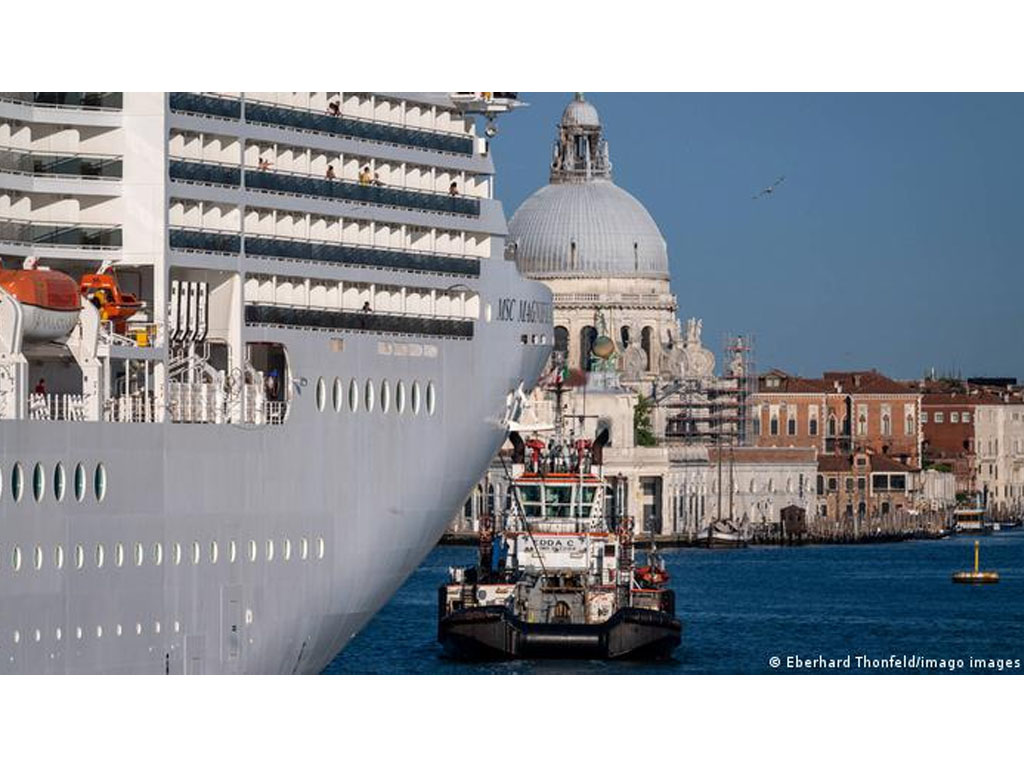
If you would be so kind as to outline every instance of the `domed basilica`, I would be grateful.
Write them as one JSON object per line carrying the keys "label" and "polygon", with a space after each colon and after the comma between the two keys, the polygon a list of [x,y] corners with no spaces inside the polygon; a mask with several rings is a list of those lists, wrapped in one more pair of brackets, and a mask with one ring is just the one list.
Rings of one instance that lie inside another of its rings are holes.
{"label": "domed basilica", "polygon": [[715,357],[700,345],[700,322],[689,321],[686,335],[680,333],[676,298],[670,291],[667,245],[654,219],[638,200],[613,182],[610,155],[597,110],[578,93],[562,113],[551,164],[549,184],[536,191],[520,206],[509,223],[510,238],[521,273],[547,283],[554,295],[555,348],[565,352],[569,365],[590,371],[597,360],[591,351],[598,336],[608,336],[616,346],[615,366],[624,382],[712,376]]}

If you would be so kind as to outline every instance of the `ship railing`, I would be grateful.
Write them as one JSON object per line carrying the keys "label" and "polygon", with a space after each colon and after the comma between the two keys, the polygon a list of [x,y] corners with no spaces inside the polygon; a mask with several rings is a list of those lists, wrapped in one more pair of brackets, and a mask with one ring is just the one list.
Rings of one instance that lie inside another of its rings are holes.
{"label": "ship railing", "polygon": [[85,421],[86,417],[84,396],[80,394],[60,393],[31,393],[28,399],[28,415],[30,420],[45,421]]}
{"label": "ship railing", "polygon": [[287,401],[266,401],[264,404],[264,411],[265,423],[276,425],[280,425],[284,423],[287,415],[288,405]]}
{"label": "ship railing", "polygon": [[101,325],[100,336],[100,342],[113,347],[120,347],[143,348],[160,346],[163,342],[163,328],[161,324],[146,321],[128,322],[125,335],[113,331],[113,322],[109,321]]}
{"label": "ship railing", "polygon": [[223,391],[217,384],[194,384],[171,382],[169,386],[170,401],[169,408],[171,422],[177,423],[220,424],[226,422],[226,399]]}
{"label": "ship railing", "polygon": [[154,423],[159,421],[155,397],[150,393],[137,393],[129,395],[123,395],[108,399],[105,405],[104,412],[105,420],[109,422],[130,423]]}

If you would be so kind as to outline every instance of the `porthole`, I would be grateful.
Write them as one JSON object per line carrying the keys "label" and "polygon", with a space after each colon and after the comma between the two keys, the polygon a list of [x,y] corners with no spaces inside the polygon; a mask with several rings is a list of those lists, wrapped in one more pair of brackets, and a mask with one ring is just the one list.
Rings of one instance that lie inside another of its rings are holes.
{"label": "porthole", "polygon": [[36,571],[41,570],[43,566],[43,562],[44,558],[43,553],[43,548],[37,544],[34,549],[33,562],[33,566]]}
{"label": "porthole", "polygon": [[420,410],[421,393],[419,381],[414,381],[412,385],[411,400],[411,407],[413,414],[418,414]]}
{"label": "porthole", "polygon": [[22,554],[20,546],[14,546],[12,550],[12,568],[15,572],[20,571],[22,563]]}
{"label": "porthole", "polygon": [[163,559],[163,550],[162,543],[156,541],[152,548],[152,555],[154,562],[155,566],[161,566]]}
{"label": "porthole", "polygon": [[375,390],[373,381],[368,379],[365,384],[364,391],[364,405],[367,412],[372,412],[375,404]]}
{"label": "porthole", "polygon": [[266,560],[269,562],[273,561],[275,553],[275,549],[273,540],[268,539],[265,544],[265,550]]}
{"label": "porthole", "polygon": [[290,540],[286,538],[284,541],[283,548],[282,556],[285,561],[290,561],[292,552],[292,544]]}
{"label": "porthole", "polygon": [[333,381],[332,390],[332,404],[335,412],[338,413],[342,410],[343,404],[343,386],[341,380],[336,376]]}
{"label": "porthole", "polygon": [[348,399],[349,410],[354,413],[358,411],[359,403],[359,388],[356,380],[352,379],[349,384]]}
{"label": "porthole", "polygon": [[34,630],[34,641],[37,643],[41,641],[42,634],[41,630],[37,628],[37,629]]}
{"label": "porthole", "polygon": [[74,480],[75,499],[79,502],[83,501],[86,487],[86,477],[84,465],[78,462],[75,469]]}
{"label": "porthole", "polygon": [[385,414],[389,412],[391,400],[391,391],[389,382],[385,379],[380,382],[380,404],[381,412]]}
{"label": "porthole", "polygon": [[41,463],[36,463],[33,470],[33,494],[36,502],[40,502],[45,494],[45,469]]}
{"label": "porthole", "polygon": [[485,304],[485,322],[490,323],[492,319],[492,307],[490,303]]}
{"label": "porthole", "polygon": [[323,537],[318,537],[317,542],[317,559],[323,559],[325,552],[325,543]]}
{"label": "porthole", "polygon": [[160,634],[161,630],[161,624],[159,620],[155,620],[157,621],[154,621],[154,634]]}
{"label": "porthole", "polygon": [[103,629],[101,625],[97,625],[96,630],[96,635],[97,639],[102,638],[103,633]]}
{"label": "porthole", "polygon": [[57,641],[63,640],[62,639],[63,634],[62,632],[62,628],[58,626],[55,630],[55,637]]}
{"label": "porthole", "polygon": [[173,559],[174,565],[180,565],[182,558],[182,552],[181,543],[175,542],[173,546]]}
{"label": "porthole", "polygon": [[395,396],[395,405],[397,413],[401,414],[404,413],[406,402],[406,396],[405,385],[403,381],[399,380],[396,385]]}
{"label": "porthole", "polygon": [[211,564],[217,564],[219,557],[219,549],[217,541],[211,541],[210,546],[210,550],[209,555]]}
{"label": "porthole", "polygon": [[12,496],[15,502],[20,502],[23,492],[23,483],[24,479],[22,465],[16,462],[12,469],[11,482],[11,488]]}
{"label": "porthole", "polygon": [[62,570],[64,562],[64,551],[62,545],[59,544],[54,547],[54,565],[57,570]]}
{"label": "porthole", "polygon": [[53,490],[55,499],[59,502],[63,501],[65,493],[66,479],[65,471],[62,464],[58,462],[54,469],[53,484]]}
{"label": "porthole", "polygon": [[316,408],[322,413],[325,407],[326,395],[326,386],[323,377],[319,377],[316,386]]}
{"label": "porthole", "polygon": [[75,631],[76,639],[81,640],[83,637],[83,631],[81,626],[77,626]]}
{"label": "porthole", "polygon": [[175,634],[181,633],[180,632],[181,626],[179,621],[175,620],[173,624],[173,630]]}
{"label": "porthole", "polygon": [[96,466],[94,474],[94,491],[95,497],[98,502],[102,502],[105,497],[107,481],[105,466],[101,463]]}
{"label": "porthole", "polygon": [[141,635],[143,630],[142,624],[137,622],[135,626],[135,630],[137,635]]}
{"label": "porthole", "polygon": [[229,563],[235,563],[237,559],[237,546],[235,541],[231,540],[229,544]]}
{"label": "porthole", "polygon": [[115,632],[116,636],[121,637],[123,633],[123,628],[121,624],[116,624],[115,628]]}
{"label": "porthole", "polygon": [[429,415],[433,415],[435,411],[436,401],[436,397],[435,386],[433,382],[429,382],[426,389],[426,407]]}
{"label": "porthole", "polygon": [[79,570],[83,568],[84,564],[84,548],[79,544],[75,546],[74,553],[74,560],[75,568]]}
{"label": "porthole", "polygon": [[257,555],[257,545],[254,539],[248,542],[248,558],[250,562],[255,562]]}
{"label": "porthole", "polygon": [[142,544],[137,541],[134,545],[134,562],[136,566],[141,566],[144,561],[144,548]]}
{"label": "porthole", "polygon": [[191,558],[193,564],[198,564],[200,561],[201,553],[201,549],[199,541],[194,541],[192,545],[192,553]]}
{"label": "porthole", "polygon": [[102,544],[97,544],[95,552],[95,560],[97,568],[102,568],[104,564],[105,560],[105,550]]}
{"label": "porthole", "polygon": [[251,625],[254,619],[253,612],[251,608],[247,608],[245,612],[245,625]]}
{"label": "porthole", "polygon": [[20,631],[14,629],[13,634],[13,642],[16,644],[20,643]]}
{"label": "porthole", "polygon": [[115,557],[114,561],[115,567],[119,568],[123,567],[124,561],[124,544],[118,541],[115,545]]}

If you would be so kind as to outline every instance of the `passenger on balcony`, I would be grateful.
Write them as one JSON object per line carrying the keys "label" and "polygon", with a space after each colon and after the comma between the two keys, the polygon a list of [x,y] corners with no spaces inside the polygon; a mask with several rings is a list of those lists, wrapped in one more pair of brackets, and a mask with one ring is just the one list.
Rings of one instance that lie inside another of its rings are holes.
{"label": "passenger on balcony", "polygon": [[44,378],[40,378],[34,389],[34,394],[39,395],[47,395],[47,390],[46,384]]}
{"label": "passenger on balcony", "polygon": [[272,162],[264,158],[259,158],[258,165],[258,171],[269,171],[271,163]]}
{"label": "passenger on balcony", "polygon": [[340,101],[336,99],[329,102],[328,107],[328,113],[333,116],[340,117]]}
{"label": "passenger on balcony", "polygon": [[336,180],[336,175],[332,165],[328,165],[325,176],[327,180]]}
{"label": "passenger on balcony", "polygon": [[365,301],[362,310],[365,313],[370,313],[373,311],[369,301]]}
{"label": "passenger on balcony", "polygon": [[385,183],[380,179],[379,174],[375,172],[373,175],[373,185],[379,187],[384,187]]}
{"label": "passenger on balcony", "polygon": [[459,195],[458,185],[456,181],[452,181],[449,187],[449,192],[450,196],[455,197]]}
{"label": "passenger on balcony", "polygon": [[278,398],[279,385],[278,377],[278,373],[276,369],[270,371],[265,381],[266,396],[269,401],[276,401]]}
{"label": "passenger on balcony", "polygon": [[358,180],[361,185],[368,185],[372,183],[373,177],[370,170],[370,166],[368,165],[363,167],[359,174]]}

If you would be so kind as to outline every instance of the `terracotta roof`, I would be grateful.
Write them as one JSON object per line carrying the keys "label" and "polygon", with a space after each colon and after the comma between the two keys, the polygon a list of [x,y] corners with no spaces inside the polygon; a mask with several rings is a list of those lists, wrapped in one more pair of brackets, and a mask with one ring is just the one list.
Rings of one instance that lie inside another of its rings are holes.
{"label": "terracotta roof", "polygon": [[824,454],[818,455],[818,472],[846,472],[850,470],[852,466],[852,457],[848,455]]}
{"label": "terracotta roof", "polygon": [[922,403],[923,407],[945,405],[971,405],[998,404],[1002,402],[999,397],[988,393],[973,394],[969,395],[953,393],[927,393],[923,395]]}
{"label": "terracotta roof", "polygon": [[880,454],[873,454],[869,456],[870,470],[873,472],[916,472],[917,470],[887,456]]}
{"label": "terracotta roof", "polygon": [[852,371],[848,372],[826,371],[822,376],[832,389],[838,381],[844,393],[859,394],[916,394],[913,389],[874,370],[868,371]]}

